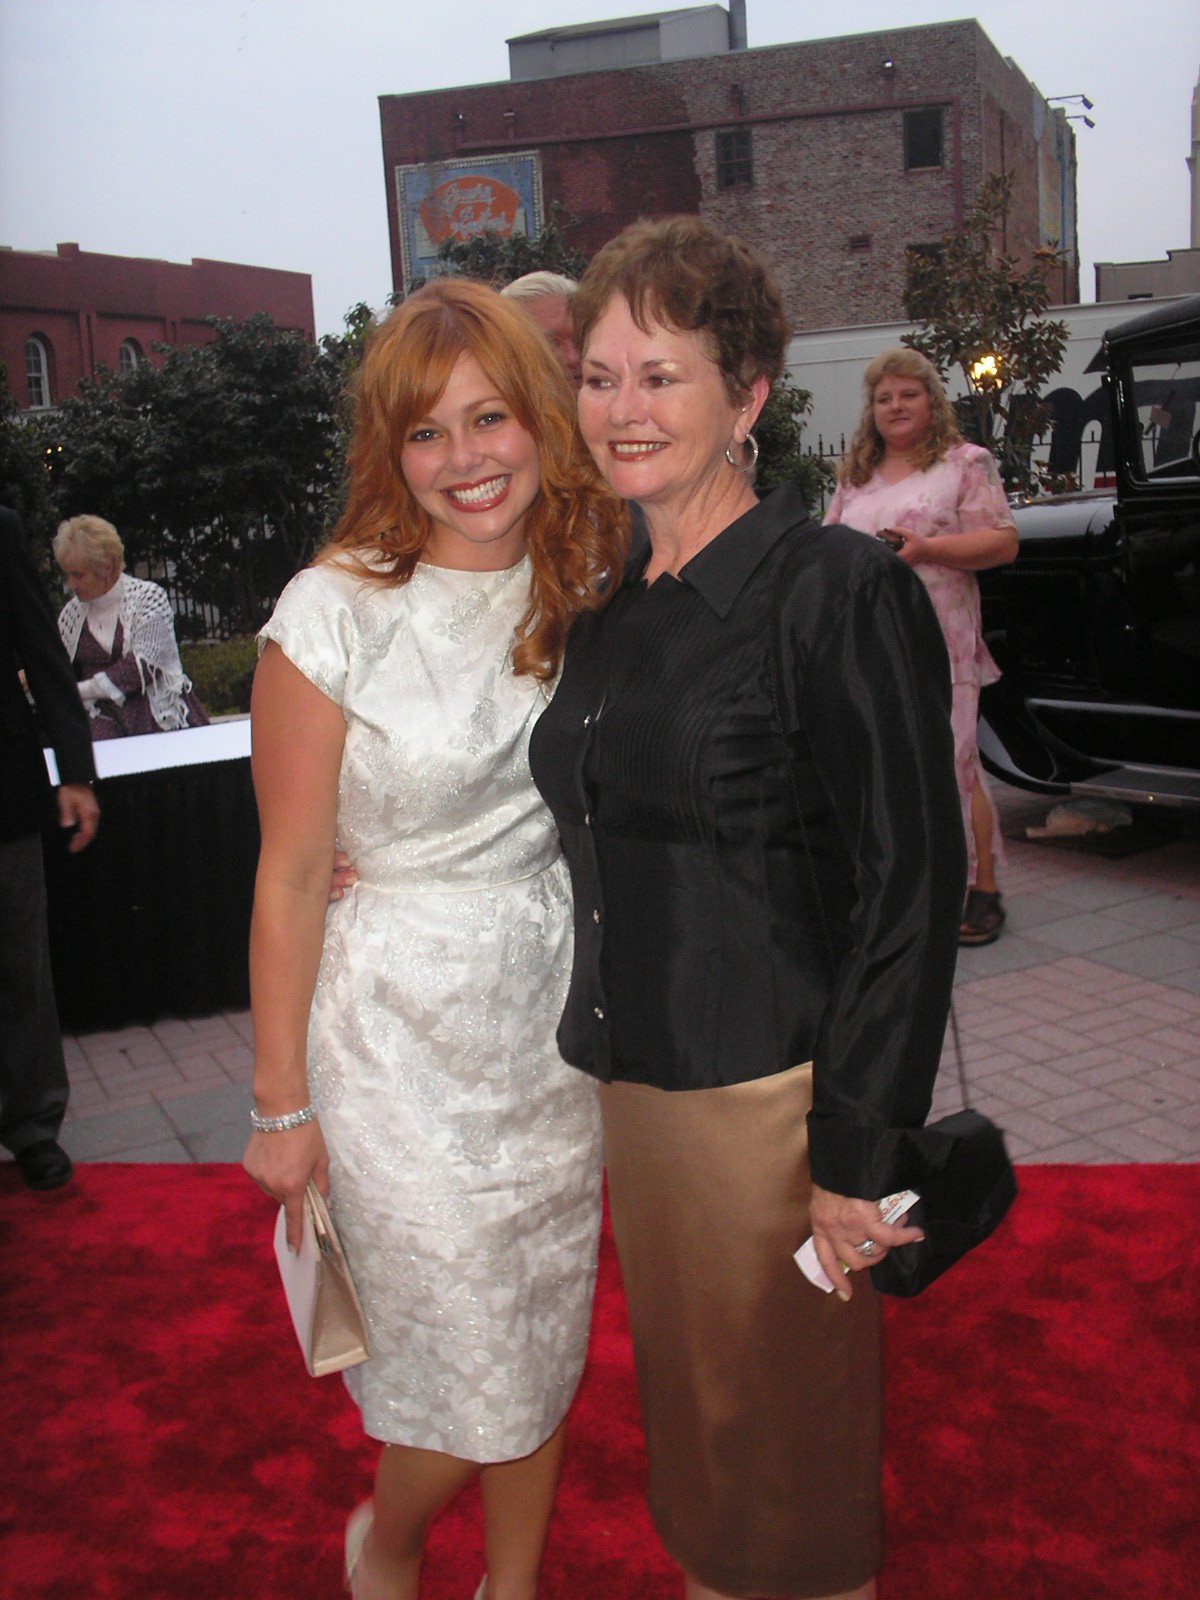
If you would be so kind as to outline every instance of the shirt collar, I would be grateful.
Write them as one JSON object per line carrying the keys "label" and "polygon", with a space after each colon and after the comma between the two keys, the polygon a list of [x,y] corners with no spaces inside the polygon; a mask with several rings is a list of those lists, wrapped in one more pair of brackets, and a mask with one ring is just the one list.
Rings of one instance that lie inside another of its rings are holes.
{"label": "shirt collar", "polygon": [[[743,588],[764,557],[786,532],[810,520],[803,497],[795,484],[787,481],[721,532],[680,569],[678,579],[690,585],[722,620],[728,615]],[[639,563],[644,572],[649,553]]]}

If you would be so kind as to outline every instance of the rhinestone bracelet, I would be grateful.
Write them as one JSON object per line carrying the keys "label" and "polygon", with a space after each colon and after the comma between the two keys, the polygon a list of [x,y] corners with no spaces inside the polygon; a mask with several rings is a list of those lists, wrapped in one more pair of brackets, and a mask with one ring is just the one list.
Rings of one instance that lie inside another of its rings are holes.
{"label": "rhinestone bracelet", "polygon": [[260,1133],[269,1133],[292,1130],[316,1119],[318,1110],[311,1103],[302,1109],[279,1115],[266,1117],[262,1116],[253,1108],[250,1113],[250,1118],[253,1128]]}

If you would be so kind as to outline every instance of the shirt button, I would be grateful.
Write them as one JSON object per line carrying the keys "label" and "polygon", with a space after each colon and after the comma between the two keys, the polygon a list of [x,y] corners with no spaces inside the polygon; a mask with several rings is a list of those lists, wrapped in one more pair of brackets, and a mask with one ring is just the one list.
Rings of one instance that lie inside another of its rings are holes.
{"label": "shirt button", "polygon": [[594,1013],[597,1019],[597,1020],[604,1021],[604,1010],[600,1007],[594,1007]]}
{"label": "shirt button", "polygon": [[599,909],[593,909],[592,916],[594,923],[599,924],[601,920],[601,915]]}
{"label": "shirt button", "polygon": [[590,727],[593,719],[591,713],[584,715],[583,722],[583,726],[586,728]]}
{"label": "shirt button", "polygon": [[586,812],[583,820],[585,827],[590,827],[591,823],[590,812]]}

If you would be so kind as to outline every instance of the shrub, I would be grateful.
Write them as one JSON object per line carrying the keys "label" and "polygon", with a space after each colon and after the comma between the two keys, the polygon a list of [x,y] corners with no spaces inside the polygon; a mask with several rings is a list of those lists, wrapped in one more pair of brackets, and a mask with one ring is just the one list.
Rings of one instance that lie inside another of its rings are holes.
{"label": "shrub", "polygon": [[250,691],[257,658],[257,643],[254,635],[246,634],[215,642],[200,641],[181,645],[180,653],[185,673],[192,681],[196,694],[210,717],[234,713],[248,713],[250,708]]}

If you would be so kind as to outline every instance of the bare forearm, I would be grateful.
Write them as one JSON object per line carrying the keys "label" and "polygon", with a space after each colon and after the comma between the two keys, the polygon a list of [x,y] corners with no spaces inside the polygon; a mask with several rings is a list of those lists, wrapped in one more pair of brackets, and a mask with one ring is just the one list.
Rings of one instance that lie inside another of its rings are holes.
{"label": "bare forearm", "polygon": [[1002,526],[957,533],[931,535],[922,539],[914,538],[911,542],[913,565],[932,563],[958,570],[979,571],[1006,564],[1016,558],[1018,547],[1018,536],[1015,527]]}
{"label": "bare forearm", "polygon": [[321,956],[328,891],[328,872],[322,889],[276,879],[260,866],[250,933],[250,983],[255,1045],[254,1095],[257,1107],[266,1116],[300,1108],[308,1103],[306,1048],[309,1015]]}

